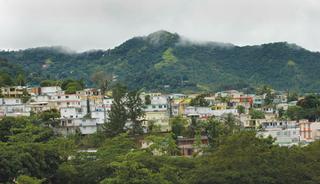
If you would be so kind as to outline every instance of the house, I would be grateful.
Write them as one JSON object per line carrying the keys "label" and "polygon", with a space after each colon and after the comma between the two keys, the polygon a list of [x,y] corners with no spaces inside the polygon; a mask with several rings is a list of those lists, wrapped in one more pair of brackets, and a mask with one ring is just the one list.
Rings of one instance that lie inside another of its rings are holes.
{"label": "house", "polygon": [[81,100],[79,95],[73,94],[57,94],[52,96],[51,101],[54,102],[56,109],[59,109],[63,107],[81,107]]}
{"label": "house", "polygon": [[49,104],[49,102],[31,102],[26,105],[30,108],[30,110],[31,112],[38,113],[52,109],[53,109]]}
{"label": "house", "polygon": [[27,88],[23,86],[12,86],[10,87],[1,87],[1,93],[4,97],[9,98],[17,98],[22,97],[26,92],[27,94]]}
{"label": "house", "polygon": [[20,116],[30,116],[30,113],[31,109],[25,104],[23,104],[21,99],[17,98],[0,98],[0,115],[3,116],[11,116],[15,117]]}
{"label": "house", "polygon": [[273,114],[277,111],[273,108],[274,107],[270,105],[268,106],[264,106],[262,109],[263,112],[269,114]]}
{"label": "house", "polygon": [[252,107],[253,103],[253,98],[252,96],[244,95],[240,95],[239,97],[235,97],[231,98],[230,103],[231,103],[233,107],[239,106],[239,105],[243,106],[247,109],[251,107]]}
{"label": "house", "polygon": [[169,108],[170,114],[173,116],[181,116],[185,114],[185,110],[186,108],[189,104],[191,100],[191,98],[182,98],[180,99],[173,99],[169,100],[169,106],[170,104]]}
{"label": "house", "polygon": [[88,88],[78,91],[76,91],[76,94],[80,96],[101,96],[102,94],[101,95],[101,91],[100,89],[92,88]]}
{"label": "house", "polygon": [[292,127],[288,128],[268,128],[263,131],[257,133],[260,135],[265,138],[271,136],[271,137],[276,139],[275,142],[277,144],[281,146],[287,146],[298,145],[300,142],[300,136],[299,131],[300,133],[299,127]]}
{"label": "house", "polygon": [[60,114],[61,118],[83,118],[86,114],[86,112],[80,107],[64,107],[60,108]]}
{"label": "house", "polygon": [[271,121],[265,120],[260,123],[262,128],[264,129],[279,128],[284,128],[282,129],[290,128],[294,128],[298,127],[298,123],[295,121],[277,120]]}
{"label": "house", "polygon": [[30,107],[31,111],[37,113],[39,113],[48,110],[57,108],[56,107],[55,105],[51,100],[52,97],[48,95],[32,95],[28,103],[27,104],[28,107]]}
{"label": "house", "polygon": [[275,95],[273,102],[274,104],[287,103],[287,95],[281,94],[277,94],[279,95]]}
{"label": "house", "polygon": [[310,122],[307,120],[300,120],[299,123],[299,127],[301,138],[301,140],[303,140],[307,142],[311,142],[316,140],[320,140],[320,122]]}
{"label": "house", "polygon": [[256,107],[262,107],[263,103],[264,105],[264,100],[263,96],[258,95],[254,95],[256,96],[253,96],[253,106]]}
{"label": "house", "polygon": [[50,86],[46,87],[40,87],[40,94],[43,95],[49,95],[51,96],[57,94],[62,93],[62,90],[60,86]]}
{"label": "house", "polygon": [[92,118],[86,119],[88,118],[71,118],[73,119],[66,118],[62,118],[60,121],[60,126],[55,128],[55,131],[65,136],[68,135],[74,134],[78,132],[84,135],[96,133],[98,128],[97,123],[97,119]]}
{"label": "house", "polygon": [[209,107],[196,107],[190,106],[185,109],[185,116],[196,115],[200,116],[199,117],[199,118],[206,119],[212,116],[218,117],[223,115],[224,114],[230,114],[236,115],[238,114],[236,109],[227,109],[217,110],[213,110]]}
{"label": "house", "polygon": [[214,95],[217,97],[224,97],[222,98],[226,97],[235,98],[241,98],[239,97],[243,95],[243,93],[236,90],[228,90],[226,91],[218,92]]}
{"label": "house", "polygon": [[223,110],[227,109],[228,104],[224,102],[215,102],[211,105],[211,109],[214,110]]}
{"label": "house", "polygon": [[143,126],[147,128],[149,123],[153,123],[154,125],[159,126],[161,132],[167,132],[171,130],[171,126],[169,124],[170,113],[168,104],[167,103],[167,98],[168,97],[160,95],[156,95],[150,96],[151,102],[151,104],[145,106],[143,110],[144,110],[145,114],[144,121],[145,119]]}
{"label": "house", "polygon": [[[196,140],[195,138],[187,138],[179,136],[177,140],[177,145],[181,155],[184,156],[192,156],[193,154],[197,152],[198,152],[201,156],[202,152],[200,149],[199,151],[196,145],[195,146]],[[206,136],[201,136],[200,140],[201,144],[200,146],[203,148],[208,146],[208,137]]]}
{"label": "house", "polygon": [[159,126],[161,132],[166,132],[171,131],[171,127],[169,123],[169,113],[166,111],[147,111],[146,110],[144,119],[145,121],[143,125],[144,127],[148,127],[148,123],[153,123],[154,125]]}

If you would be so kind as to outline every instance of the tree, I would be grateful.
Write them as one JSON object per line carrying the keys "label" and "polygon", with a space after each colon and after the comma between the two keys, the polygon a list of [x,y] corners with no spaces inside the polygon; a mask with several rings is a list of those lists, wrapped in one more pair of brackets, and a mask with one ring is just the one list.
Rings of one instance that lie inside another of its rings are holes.
{"label": "tree", "polygon": [[225,124],[225,129],[226,133],[225,133],[226,135],[235,133],[240,131],[240,126],[241,122],[237,119],[235,117],[233,114],[230,113],[226,115],[223,119],[223,120]]}
{"label": "tree", "polygon": [[275,94],[269,91],[268,93],[267,91],[264,101],[265,105],[271,105],[272,104],[275,97]]}
{"label": "tree", "polygon": [[110,112],[109,110],[108,113],[108,121],[103,125],[104,129],[107,136],[113,137],[122,133],[125,131],[124,129],[128,118],[126,108],[126,104],[125,100],[127,88],[119,84],[116,84],[113,89],[112,92],[113,101]]}
{"label": "tree", "polygon": [[42,112],[36,115],[38,116],[43,123],[49,126],[55,127],[57,126],[59,122],[58,118],[60,117],[60,112],[56,109],[49,109],[51,110],[47,110]]}
{"label": "tree", "polygon": [[104,141],[101,147],[99,147],[97,156],[98,156],[99,159],[104,159],[110,161],[114,161],[115,158],[126,154],[132,150],[137,148],[137,146],[134,141],[135,140],[126,133],[124,133],[111,138],[109,138]]}
{"label": "tree", "polygon": [[132,152],[134,153],[129,153],[122,158],[122,161],[114,162],[111,163],[111,166],[115,172],[109,177],[106,178],[101,181],[100,184],[160,184],[158,183],[165,184],[172,184],[171,182],[165,179],[165,176],[160,173],[160,169],[156,169],[148,168],[148,165],[145,165],[142,161],[141,163],[141,158],[145,159],[152,156],[143,152]]}
{"label": "tree", "polygon": [[176,144],[176,142],[173,137],[173,134],[168,134],[164,136],[157,136],[153,135],[146,137],[147,142],[151,145],[147,149],[156,154],[164,155],[168,155],[172,156],[177,154],[178,152],[178,148]]}
{"label": "tree", "polygon": [[173,135],[174,133],[174,138],[177,138],[179,136],[187,136],[187,131],[186,126],[187,128],[188,123],[187,119],[184,118],[180,116],[178,116],[170,119],[170,123],[172,131]]}
{"label": "tree", "polygon": [[202,94],[195,97],[195,98],[190,101],[190,106],[198,106],[205,107],[209,106],[209,103],[206,99],[205,101],[205,97],[208,95],[204,94]]}
{"label": "tree", "polygon": [[213,118],[209,118],[205,125],[205,134],[207,135],[209,143],[209,147],[214,149],[216,148],[220,145],[222,138],[226,132],[225,130],[224,132],[224,126],[222,122],[217,120]]}
{"label": "tree", "polygon": [[293,101],[297,101],[299,97],[298,93],[294,92],[290,93],[288,91],[288,95],[287,100],[289,102]]}
{"label": "tree", "polygon": [[279,118],[283,118],[285,114],[285,109],[284,111],[283,107],[282,107],[278,109],[278,116]]}
{"label": "tree", "polygon": [[131,123],[131,127],[130,131],[129,131],[131,135],[139,135],[143,133],[143,129],[142,125],[143,119],[142,119],[144,116],[143,105],[142,101],[140,97],[140,92],[136,91],[132,91],[127,94],[127,99],[125,103],[128,113],[127,111],[127,116]]}
{"label": "tree", "polygon": [[237,108],[238,114],[240,115],[245,113],[245,107],[241,105],[238,105]]}
{"label": "tree", "polygon": [[67,79],[62,82],[61,87],[64,91],[65,89],[66,94],[75,94],[77,90],[78,91],[84,89],[85,85],[83,81],[84,80],[79,80]]}
{"label": "tree", "polygon": [[304,118],[304,111],[302,107],[298,106],[290,106],[286,112],[286,114],[289,118],[289,119],[298,121],[299,120]]}
{"label": "tree", "polygon": [[[300,118],[308,119],[310,121],[315,121],[319,119],[320,117],[320,97],[317,95],[307,95],[304,99],[300,100],[297,102],[297,106],[301,107],[301,109],[298,108],[290,109],[292,111],[288,113],[292,115],[293,115],[298,113]],[[298,117],[294,117],[297,118],[298,118]]]}
{"label": "tree", "polygon": [[[213,183],[220,184],[247,183],[265,183],[269,184],[274,183],[287,183],[285,182],[277,182],[285,179],[281,179],[277,180],[279,175],[283,177],[283,173],[279,174],[274,169],[274,167],[280,168],[282,165],[274,160],[281,160],[285,152],[280,154],[273,150],[272,142],[268,139],[262,139],[256,136],[254,132],[244,131],[227,137],[219,143],[222,145],[216,149],[211,151],[210,154],[204,155],[198,162],[198,164],[195,169],[188,173],[187,177],[188,183],[194,183],[209,184]],[[288,171],[282,170],[281,171],[290,173],[289,168]],[[274,154],[278,155],[274,159]],[[272,165],[278,163],[276,167]]]}
{"label": "tree", "polygon": [[58,80],[44,80],[40,82],[40,86],[42,87],[55,86],[60,86],[62,82]]}
{"label": "tree", "polygon": [[42,184],[45,180],[46,179],[42,179],[42,180],[32,177],[24,175],[21,175],[17,178],[16,183],[19,184]]}
{"label": "tree", "polygon": [[1,72],[0,77],[0,87],[6,86],[10,86],[14,84],[14,83],[10,75],[6,72]]}
{"label": "tree", "polygon": [[145,105],[150,105],[151,103],[151,99],[150,95],[146,95],[145,98]]}
{"label": "tree", "polygon": [[271,86],[269,85],[263,85],[259,87],[256,89],[256,94],[259,95],[267,94],[271,94],[272,92],[273,91]]}
{"label": "tree", "polygon": [[195,136],[194,135],[194,140],[195,140],[193,145],[192,145],[195,151],[193,152],[193,156],[198,156],[200,152],[201,153],[203,150],[202,142],[201,138],[201,134],[200,130],[197,130]]}
{"label": "tree", "polygon": [[24,86],[26,84],[26,80],[24,75],[22,74],[18,74],[18,76],[16,78],[16,84],[20,86]]}
{"label": "tree", "polygon": [[251,117],[251,119],[261,119],[265,118],[265,116],[263,112],[259,110],[251,109],[249,113],[249,114]]}
{"label": "tree", "polygon": [[100,87],[102,95],[105,95],[105,93],[109,86],[109,84],[112,80],[112,76],[108,74],[104,71],[97,71],[93,73],[91,77],[92,82],[94,82],[99,89]]}

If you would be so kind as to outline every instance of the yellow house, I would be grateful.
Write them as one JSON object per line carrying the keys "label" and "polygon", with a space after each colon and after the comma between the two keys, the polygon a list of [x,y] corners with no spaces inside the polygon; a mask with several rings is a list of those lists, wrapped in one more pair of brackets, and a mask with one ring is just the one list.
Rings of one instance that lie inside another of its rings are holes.
{"label": "yellow house", "polygon": [[177,99],[173,100],[172,107],[172,114],[175,116],[181,116],[185,114],[185,109],[189,104],[191,102],[191,98],[184,98],[180,99]]}
{"label": "yellow house", "polygon": [[227,103],[217,103],[212,106],[211,107],[212,110],[226,110],[227,108]]}

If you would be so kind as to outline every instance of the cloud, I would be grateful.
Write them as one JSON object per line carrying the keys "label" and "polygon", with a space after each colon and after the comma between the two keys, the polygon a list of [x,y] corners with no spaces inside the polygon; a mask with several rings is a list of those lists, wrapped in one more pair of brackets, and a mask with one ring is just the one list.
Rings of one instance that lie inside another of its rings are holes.
{"label": "cloud", "polygon": [[16,0],[0,0],[0,48],[15,49],[41,46],[62,45],[80,51],[92,49],[106,49],[115,47],[133,36],[143,36],[158,30],[165,30],[178,33],[192,40],[212,41],[226,43],[232,43],[236,45],[250,45],[280,41],[286,41],[300,45],[308,49],[320,51],[320,26],[318,22],[320,18],[320,0],[314,0],[237,0],[163,0],[159,1],[145,0],[32,0],[25,1]]}

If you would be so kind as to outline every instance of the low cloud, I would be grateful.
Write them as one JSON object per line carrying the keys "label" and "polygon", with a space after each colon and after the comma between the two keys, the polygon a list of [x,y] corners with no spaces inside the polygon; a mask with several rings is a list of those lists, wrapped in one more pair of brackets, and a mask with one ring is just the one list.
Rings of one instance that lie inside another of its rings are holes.
{"label": "low cloud", "polygon": [[[192,44],[196,44],[200,40],[235,44],[241,46],[283,41],[296,44],[308,49],[320,51],[320,26],[319,22],[320,16],[320,0],[314,0],[231,0],[163,0],[159,1],[141,0],[132,1],[126,0],[32,0],[25,1],[16,0],[0,0],[0,49],[16,49],[42,46],[61,45],[80,51],[95,49],[105,49],[112,48],[133,37],[146,35],[161,29],[177,33],[191,39]],[[191,42],[181,40],[184,45]]]}

